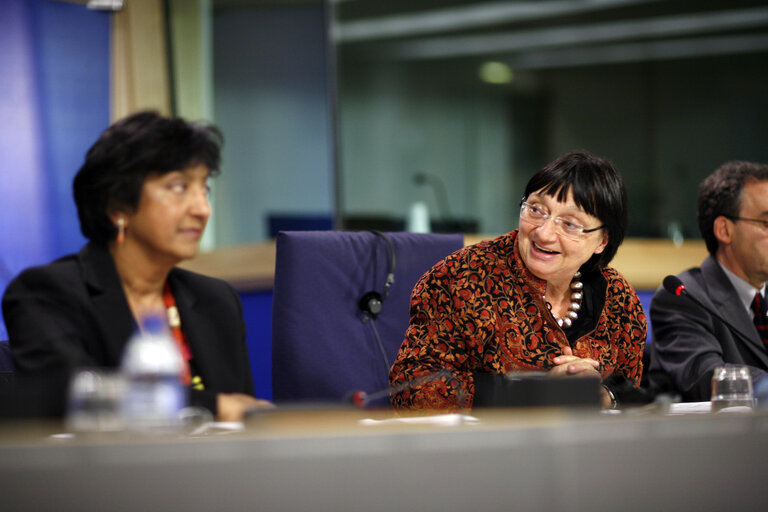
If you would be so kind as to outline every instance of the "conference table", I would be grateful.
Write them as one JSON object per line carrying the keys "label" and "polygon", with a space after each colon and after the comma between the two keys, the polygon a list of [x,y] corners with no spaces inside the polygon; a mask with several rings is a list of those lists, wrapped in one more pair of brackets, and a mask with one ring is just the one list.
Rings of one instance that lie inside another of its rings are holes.
{"label": "conference table", "polygon": [[61,425],[18,423],[0,424],[0,511],[223,511],[238,510],[389,511],[402,510],[433,511],[601,511],[768,510],[765,477],[768,473],[768,414],[662,414],[644,408],[612,415],[584,409],[545,408],[476,410],[468,414],[394,418],[389,411],[287,407],[249,417],[243,426],[213,425],[192,435],[140,436],[116,433],[61,435]]}

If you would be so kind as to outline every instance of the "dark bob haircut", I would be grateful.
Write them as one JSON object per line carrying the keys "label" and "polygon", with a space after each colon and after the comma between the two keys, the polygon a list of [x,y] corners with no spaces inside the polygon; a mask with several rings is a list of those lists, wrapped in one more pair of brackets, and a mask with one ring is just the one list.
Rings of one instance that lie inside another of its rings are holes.
{"label": "dark bob haircut", "polygon": [[572,191],[575,203],[587,213],[599,219],[608,235],[608,242],[602,253],[593,255],[582,267],[582,271],[590,271],[607,266],[616,253],[625,236],[627,223],[627,214],[626,210],[627,200],[625,187],[621,176],[610,162],[582,151],[565,154],[548,164],[534,175],[527,184],[524,199],[534,192],[554,197],[561,202],[567,201],[568,192]]}
{"label": "dark bob haircut", "polygon": [[117,208],[134,211],[138,208],[143,185],[148,175],[160,175],[202,164],[208,167],[212,176],[218,174],[223,136],[215,126],[188,122],[180,118],[166,118],[155,112],[146,111],[134,114],[118,121],[105,130],[87,153],[85,161],[74,178],[73,191],[82,233],[85,237],[94,242],[105,243],[115,238],[117,231],[107,214]]}
{"label": "dark bob haircut", "polygon": [[732,161],[724,164],[709,176],[700,184],[698,194],[698,220],[699,228],[710,254],[715,255],[718,248],[718,241],[714,234],[714,221],[718,216],[733,217],[738,217],[741,209],[743,187],[749,181],[768,181],[768,165],[741,161]]}

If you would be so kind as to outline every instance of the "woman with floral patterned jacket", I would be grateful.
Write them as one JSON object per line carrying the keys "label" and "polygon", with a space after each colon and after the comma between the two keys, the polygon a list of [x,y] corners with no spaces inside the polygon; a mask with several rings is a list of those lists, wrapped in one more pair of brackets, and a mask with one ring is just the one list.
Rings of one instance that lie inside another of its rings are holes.
{"label": "woman with floral patterned jacket", "polygon": [[624,238],[626,227],[626,191],[621,177],[611,163],[583,151],[563,155],[536,173],[529,181],[521,204],[519,229],[502,236],[461,249],[434,266],[417,282],[411,297],[411,321],[390,374],[393,405],[400,409],[455,409],[472,407],[475,390],[473,375],[478,373],[505,374],[510,372],[547,371],[552,376],[602,377],[601,403],[604,408],[618,405],[611,384],[617,377],[633,386],[639,386],[642,370],[642,354],[646,333],[646,318],[635,291],[616,270],[607,267]]}

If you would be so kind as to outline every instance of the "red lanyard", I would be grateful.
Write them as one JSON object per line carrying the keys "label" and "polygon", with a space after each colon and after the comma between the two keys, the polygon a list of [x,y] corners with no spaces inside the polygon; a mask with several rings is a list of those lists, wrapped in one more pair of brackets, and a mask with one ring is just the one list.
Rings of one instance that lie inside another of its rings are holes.
{"label": "red lanyard", "polygon": [[173,337],[176,341],[185,364],[181,376],[182,380],[185,385],[189,385],[191,381],[189,362],[192,356],[187,337],[181,328],[181,321],[174,297],[167,282],[166,282],[163,292],[163,301],[167,312],[170,330]]}

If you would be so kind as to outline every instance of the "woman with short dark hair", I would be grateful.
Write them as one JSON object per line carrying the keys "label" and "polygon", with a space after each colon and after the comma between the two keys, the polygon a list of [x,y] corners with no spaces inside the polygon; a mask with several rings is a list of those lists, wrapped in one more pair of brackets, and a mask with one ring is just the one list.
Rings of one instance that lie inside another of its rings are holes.
{"label": "woman with short dark hair", "polygon": [[190,388],[191,403],[206,407],[223,420],[240,419],[248,409],[268,405],[255,398],[245,339],[245,328],[239,296],[226,282],[176,268],[177,263],[195,256],[211,212],[208,200],[208,178],[218,172],[222,135],[216,127],[161,116],[152,112],[141,112],[120,120],[108,128],[89,150],[84,163],[75,177],[73,187],[82,232],[90,241],[78,254],[67,256],[50,264],[25,270],[9,285],[3,299],[3,310],[19,380],[37,388],[40,405],[26,408],[42,415],[62,415],[67,382],[73,370],[80,367],[118,367],[128,338],[141,326],[139,320],[148,312],[167,311],[171,331],[186,362],[183,378]]}
{"label": "woman with short dark hair", "polygon": [[433,267],[415,286],[411,300],[411,321],[390,375],[394,407],[416,409],[452,409],[472,407],[474,398],[474,375],[547,370],[552,375],[602,377],[602,406],[616,406],[616,395],[610,384],[616,379],[639,387],[642,370],[641,356],[646,335],[646,319],[636,293],[620,274],[607,266],[623,240],[626,228],[626,193],[622,179],[611,163],[585,152],[573,152],[556,159],[533,176],[526,187],[521,204],[519,229],[500,237],[463,248]]}

